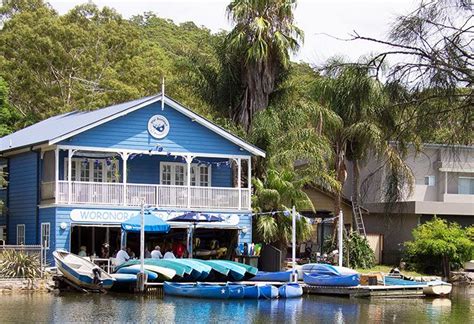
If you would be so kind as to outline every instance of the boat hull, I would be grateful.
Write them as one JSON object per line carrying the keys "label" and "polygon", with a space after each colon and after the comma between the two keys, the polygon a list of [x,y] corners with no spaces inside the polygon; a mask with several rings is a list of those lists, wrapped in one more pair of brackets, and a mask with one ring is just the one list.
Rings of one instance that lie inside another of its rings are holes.
{"label": "boat hull", "polygon": [[[135,266],[132,266],[128,267],[120,268],[117,272],[117,274],[127,274],[134,275],[136,276],[139,272],[140,274],[140,268]],[[146,268],[144,272],[147,274],[148,280],[155,280],[158,278],[158,274],[147,269]],[[116,278],[113,274],[112,276],[115,278]]]}
{"label": "boat hull", "polygon": [[450,295],[450,294],[452,290],[452,285],[448,283],[442,282],[441,283],[433,284],[428,283],[423,289],[423,292],[425,295],[432,296],[444,297]]}
{"label": "boat hull", "polygon": [[258,286],[244,286],[244,299],[258,299],[260,295],[259,289]]}
{"label": "boat hull", "polygon": [[340,287],[355,286],[359,285],[360,282],[358,274],[336,276],[332,275],[322,275],[314,273],[308,274],[305,273],[303,277],[305,283],[309,285],[318,286],[338,286]]}
{"label": "boat hull", "polygon": [[289,282],[291,278],[291,271],[271,272],[266,272],[261,271],[257,272],[256,276],[250,279],[252,281],[267,281],[269,282],[274,281],[285,282]]}
{"label": "boat hull", "polygon": [[259,298],[262,299],[273,299],[278,298],[279,295],[278,288],[274,286],[270,285],[263,285],[261,286],[257,286],[259,290]]}
{"label": "boat hull", "polygon": [[300,297],[303,295],[303,291],[302,286],[296,283],[290,283],[288,284],[282,285],[279,289],[279,297],[284,298],[295,298]]}

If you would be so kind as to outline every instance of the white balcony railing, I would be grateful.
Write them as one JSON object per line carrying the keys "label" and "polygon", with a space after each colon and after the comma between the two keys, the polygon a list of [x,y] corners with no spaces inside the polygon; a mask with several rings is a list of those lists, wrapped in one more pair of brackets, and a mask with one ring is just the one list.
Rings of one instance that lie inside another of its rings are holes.
{"label": "white balcony railing", "polygon": [[97,182],[86,182],[72,181],[70,187],[68,181],[58,181],[58,196],[56,202],[62,204],[79,204],[139,206],[143,199],[145,204],[160,207],[165,207],[199,209],[215,208],[216,209],[242,209],[246,210],[250,209],[250,190],[247,188],[239,188],[213,187],[179,186],[144,184],[105,183]]}

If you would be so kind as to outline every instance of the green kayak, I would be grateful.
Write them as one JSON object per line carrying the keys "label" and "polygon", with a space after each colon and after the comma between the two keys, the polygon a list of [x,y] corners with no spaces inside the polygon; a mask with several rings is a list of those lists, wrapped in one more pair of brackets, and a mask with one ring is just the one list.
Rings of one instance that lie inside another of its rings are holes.
{"label": "green kayak", "polygon": [[202,260],[198,262],[200,262],[208,265],[211,266],[214,271],[222,275],[227,277],[228,276],[230,271],[229,267],[227,267],[217,262],[214,262],[217,260]]}
{"label": "green kayak", "polygon": [[255,276],[257,274],[258,270],[258,268],[254,267],[253,266],[241,263],[229,260],[221,260],[224,262],[234,264],[242,267],[246,269],[247,275]]}
{"label": "green kayak", "polygon": [[242,267],[239,263],[235,264],[228,262],[224,260],[212,260],[213,264],[218,264],[228,268],[229,269],[229,273],[228,277],[232,280],[234,281],[238,281],[242,280],[245,276],[247,271],[246,272],[246,268]]}
{"label": "green kayak", "polygon": [[[171,260],[155,259],[145,259],[144,262],[146,264],[159,266],[175,270],[176,272],[176,276],[183,277],[187,275],[190,275],[193,270],[193,268],[187,265],[178,263],[176,262],[172,262]],[[117,267],[117,270],[123,267],[126,267],[132,265],[140,264],[140,260],[131,260],[124,263]]]}

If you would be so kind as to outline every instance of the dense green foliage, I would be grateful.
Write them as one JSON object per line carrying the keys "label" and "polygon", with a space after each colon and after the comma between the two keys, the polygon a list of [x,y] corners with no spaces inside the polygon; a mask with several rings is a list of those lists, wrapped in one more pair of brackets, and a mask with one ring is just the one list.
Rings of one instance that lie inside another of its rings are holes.
{"label": "dense green foliage", "polygon": [[7,278],[25,278],[32,279],[40,277],[40,262],[39,257],[35,254],[29,254],[24,252],[11,250],[4,250],[0,255],[0,277]]}
{"label": "dense green foliage", "polygon": [[413,241],[405,242],[406,251],[406,255],[410,264],[418,270],[427,273],[443,273],[447,276],[450,269],[457,269],[461,267],[463,262],[470,260],[474,258],[474,241],[472,238],[472,227],[465,229],[461,228],[457,223],[449,223],[445,220],[435,217],[434,219],[419,226],[413,230]]}
{"label": "dense green foliage", "polygon": [[345,263],[348,267],[355,268],[367,269],[373,267],[375,264],[375,256],[374,252],[371,248],[366,238],[360,235],[356,231],[351,231],[349,235],[344,238],[344,257]]}

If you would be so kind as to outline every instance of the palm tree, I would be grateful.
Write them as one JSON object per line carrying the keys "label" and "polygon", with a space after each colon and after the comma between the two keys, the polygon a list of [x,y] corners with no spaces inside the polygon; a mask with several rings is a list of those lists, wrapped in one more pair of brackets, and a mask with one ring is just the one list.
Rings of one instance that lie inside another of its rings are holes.
{"label": "palm tree", "polygon": [[[294,205],[297,210],[304,209],[310,209],[314,211],[314,207],[310,199],[303,190],[303,187],[308,180],[299,178],[293,171],[278,171],[274,169],[269,169],[264,180],[254,179],[253,183],[255,191],[252,204],[256,212],[275,212],[271,214],[258,216],[255,221],[256,232],[262,241],[275,244],[284,251],[291,240],[292,226],[291,216],[289,218],[289,212]],[[297,220],[297,227],[296,229],[297,239],[303,241],[308,239],[311,233],[311,225],[302,217]],[[280,211],[288,211],[283,213]]]}
{"label": "palm tree", "polygon": [[296,52],[303,37],[303,32],[293,24],[294,20],[293,11],[296,5],[296,0],[233,0],[227,8],[228,18],[236,24],[227,37],[227,45],[230,50],[238,53],[241,58],[240,64],[242,95],[239,103],[233,110],[233,120],[241,125],[248,131],[255,113],[266,108],[269,101],[269,96],[274,90],[277,79],[282,69],[287,67],[290,61],[289,52]]}
{"label": "palm tree", "polygon": [[[386,115],[384,90],[383,85],[378,81],[371,77],[369,67],[357,64],[345,64],[335,61],[327,68],[327,77],[319,79],[315,87],[315,95],[323,105],[329,108],[338,115],[339,121],[326,127],[325,132],[332,144],[334,159],[333,163],[337,181],[340,183],[340,189],[344,186],[347,177],[346,160],[351,161],[353,169],[352,198],[353,202],[360,204],[360,181],[359,166],[361,161],[371,152],[378,157],[383,157],[390,170],[408,180],[408,188],[412,188],[413,183],[411,171],[405,164],[396,150],[389,142],[390,137],[384,125],[388,122],[384,119],[391,117]],[[337,215],[341,209],[342,192],[338,189],[335,204],[335,214]]]}

